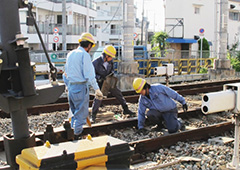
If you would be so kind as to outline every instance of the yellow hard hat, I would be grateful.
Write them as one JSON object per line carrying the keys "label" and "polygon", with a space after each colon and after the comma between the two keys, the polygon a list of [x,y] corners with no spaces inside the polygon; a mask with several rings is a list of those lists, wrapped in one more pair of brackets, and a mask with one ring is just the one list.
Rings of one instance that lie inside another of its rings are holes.
{"label": "yellow hard hat", "polygon": [[92,34],[87,32],[83,33],[82,33],[78,41],[79,41],[79,43],[82,41],[88,41],[94,44],[93,45],[92,47],[96,46],[95,45],[95,41]]}
{"label": "yellow hard hat", "polygon": [[116,50],[115,47],[114,47],[111,45],[107,45],[104,49],[104,53],[112,57],[113,58],[115,58],[116,54]]}
{"label": "yellow hard hat", "polygon": [[140,93],[141,92],[143,88],[146,83],[146,80],[141,78],[135,78],[133,82],[133,88],[135,89],[136,93]]}

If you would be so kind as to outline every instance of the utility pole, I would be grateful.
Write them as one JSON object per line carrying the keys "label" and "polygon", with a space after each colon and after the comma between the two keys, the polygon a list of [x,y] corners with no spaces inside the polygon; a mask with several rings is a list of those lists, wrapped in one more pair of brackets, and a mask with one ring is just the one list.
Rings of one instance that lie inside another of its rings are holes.
{"label": "utility pole", "polygon": [[219,58],[220,59],[226,59],[227,53],[227,35],[228,19],[228,0],[221,0],[220,3],[220,46],[219,53],[220,51]]}
{"label": "utility pole", "polygon": [[144,19],[144,0],[143,0],[142,7],[142,17],[141,30],[141,45],[143,45],[143,33]]}
{"label": "utility pole", "polygon": [[235,70],[231,68],[231,63],[229,59],[227,59],[227,45],[228,21],[228,0],[220,0],[220,6],[219,31],[219,41],[220,39],[219,48],[219,54],[217,55],[217,59],[214,60],[214,68],[209,70],[209,78],[212,79],[219,79],[229,77],[234,77],[235,75]]}
{"label": "utility pole", "polygon": [[63,11],[62,18],[62,50],[65,51],[67,50],[66,43],[66,0],[62,0],[62,13]]}
{"label": "utility pole", "polygon": [[123,47],[122,52],[123,56],[123,60],[128,61],[133,61],[133,42],[134,24],[134,4],[133,0],[124,0],[123,3],[123,15],[124,13],[123,20]]}
{"label": "utility pole", "polygon": [[132,83],[134,79],[138,72],[138,64],[134,59],[134,48],[133,43],[134,23],[134,0],[124,0],[122,1],[123,5],[123,37],[122,58],[121,62],[118,63],[118,73],[119,77],[118,86],[120,89],[124,89],[128,90],[132,89]]}

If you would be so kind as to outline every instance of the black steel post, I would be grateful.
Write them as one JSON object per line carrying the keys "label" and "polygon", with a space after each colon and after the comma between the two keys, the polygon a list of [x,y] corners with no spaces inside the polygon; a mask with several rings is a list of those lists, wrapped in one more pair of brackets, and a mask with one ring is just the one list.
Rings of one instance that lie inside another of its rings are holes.
{"label": "black steel post", "polygon": [[15,50],[16,49],[16,45],[14,44],[12,44],[9,42],[13,40],[17,37],[15,37],[19,32],[20,34],[19,14],[18,7],[18,0],[1,0],[0,9],[0,42],[1,48],[5,51],[7,51],[7,56],[6,60],[4,57],[3,62],[3,67],[2,69],[13,67],[16,67],[17,58]]}
{"label": "black steel post", "polygon": [[14,139],[27,138],[29,137],[29,128],[27,116],[27,111],[25,108],[24,110],[20,110],[11,112],[12,126]]}
{"label": "black steel post", "polygon": [[4,135],[4,145],[7,161],[13,170],[18,168],[15,157],[21,153],[22,149],[35,146],[35,137],[34,133],[29,131],[29,127],[27,115],[27,108],[39,104],[51,103],[56,101],[65,89],[64,84],[60,83],[54,86],[50,84],[40,88],[36,89],[34,83],[33,77],[28,50],[28,48],[24,48],[24,41],[25,39],[21,33],[20,29],[19,14],[19,8],[27,6],[24,0],[0,0],[0,108],[4,111],[11,114],[13,134]]}

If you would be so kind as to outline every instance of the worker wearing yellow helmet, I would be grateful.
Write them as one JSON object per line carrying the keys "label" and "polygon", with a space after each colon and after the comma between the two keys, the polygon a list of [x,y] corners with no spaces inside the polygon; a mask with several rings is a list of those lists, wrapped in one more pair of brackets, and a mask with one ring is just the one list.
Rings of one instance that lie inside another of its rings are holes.
{"label": "worker wearing yellow helmet", "polygon": [[149,110],[146,115],[149,121],[156,125],[155,130],[159,130],[164,127],[164,124],[168,130],[169,133],[174,133],[178,131],[179,130],[185,130],[185,126],[183,121],[179,118],[177,118],[178,112],[177,106],[175,101],[177,101],[182,104],[183,110],[187,112],[188,108],[187,104],[185,100],[182,96],[172,89],[164,85],[160,84],[151,84],[153,85],[148,84],[146,80],[142,78],[135,78],[133,82],[133,88],[134,88],[136,92],[141,94],[139,99],[138,114],[138,133],[147,133],[147,131],[144,127],[145,119],[145,114],[147,107]]}
{"label": "worker wearing yellow helmet", "polygon": [[[117,82],[117,78],[114,75],[114,67],[113,58],[117,57],[116,56],[116,51],[115,47],[111,45],[106,45],[102,52],[102,55],[97,58],[93,61],[93,63],[95,70],[96,78],[99,86],[102,92],[107,96],[109,91],[113,96],[115,96],[122,106],[123,108],[123,114],[131,115],[132,116],[136,114],[129,110],[125,100],[121,92],[114,84]],[[92,118],[93,122],[95,122],[97,113],[102,101],[96,98],[95,98],[93,102],[92,109]],[[114,83],[112,83],[113,86],[106,89],[104,86],[106,84],[106,81],[109,81],[110,79],[110,82],[116,82]],[[104,92],[103,90],[104,87]]]}
{"label": "worker wearing yellow helmet", "polygon": [[89,105],[89,83],[95,91],[95,97],[98,99],[102,99],[103,95],[99,87],[95,78],[95,71],[89,53],[92,48],[95,44],[94,38],[93,38],[92,34],[88,33],[82,33],[79,40],[79,48],[75,49],[68,53],[65,66],[65,72],[63,76],[65,84],[68,88],[68,96],[70,108],[73,115],[71,121],[71,125],[74,130],[75,139],[78,139],[81,134],[83,130],[83,125],[85,125],[89,113],[88,109]]}

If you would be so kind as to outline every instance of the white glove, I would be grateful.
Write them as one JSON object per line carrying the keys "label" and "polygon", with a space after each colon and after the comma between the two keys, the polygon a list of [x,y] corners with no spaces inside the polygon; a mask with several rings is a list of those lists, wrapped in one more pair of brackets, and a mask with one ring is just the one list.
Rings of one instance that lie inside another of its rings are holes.
{"label": "white glove", "polygon": [[101,91],[99,90],[101,89],[97,89],[96,91],[95,89],[95,98],[99,100],[103,100],[103,95]]}

